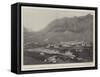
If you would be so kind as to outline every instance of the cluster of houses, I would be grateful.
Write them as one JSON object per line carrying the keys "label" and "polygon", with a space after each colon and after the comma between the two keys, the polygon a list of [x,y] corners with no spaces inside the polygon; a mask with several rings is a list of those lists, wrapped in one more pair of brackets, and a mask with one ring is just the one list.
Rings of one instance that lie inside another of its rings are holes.
{"label": "cluster of houses", "polygon": [[92,45],[91,43],[82,41],[80,42],[63,42],[51,44],[49,44],[45,47],[48,48],[54,48],[67,47],[86,47],[84,46],[89,47],[93,46]]}
{"label": "cluster of houses", "polygon": [[42,44],[38,42],[30,43],[27,44],[29,45],[25,44],[26,46],[26,48],[35,48],[40,47],[49,48],[53,48],[57,49],[62,48],[74,48],[87,47],[91,47],[93,45],[91,44],[93,43],[89,42],[80,41],[82,42],[69,41],[71,42],[66,42],[52,43],[44,43]]}

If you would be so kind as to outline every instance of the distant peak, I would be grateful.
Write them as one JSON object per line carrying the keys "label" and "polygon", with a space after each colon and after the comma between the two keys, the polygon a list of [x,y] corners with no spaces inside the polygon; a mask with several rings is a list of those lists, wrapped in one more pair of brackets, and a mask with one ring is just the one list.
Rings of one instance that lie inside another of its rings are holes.
{"label": "distant peak", "polygon": [[88,16],[93,16],[93,15],[89,13],[89,14],[86,15]]}

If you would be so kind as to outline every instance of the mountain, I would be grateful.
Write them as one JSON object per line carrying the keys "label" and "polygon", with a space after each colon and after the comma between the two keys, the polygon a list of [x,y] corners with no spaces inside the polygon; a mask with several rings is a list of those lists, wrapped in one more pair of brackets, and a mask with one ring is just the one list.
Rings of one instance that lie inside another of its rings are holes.
{"label": "mountain", "polygon": [[75,17],[77,16],[69,18],[67,17],[62,18],[58,19],[55,20],[49,23],[47,27],[42,30],[38,32],[30,32],[30,33],[27,31],[25,34],[26,35],[27,33],[28,32],[29,34],[26,36],[25,35],[25,38],[29,37],[31,37],[26,40],[30,40],[34,42],[35,41],[41,42],[41,43],[45,41],[51,43],[49,42],[53,43],[52,42],[69,41],[91,41],[93,40],[92,36],[93,38],[93,15],[89,14],[85,16]]}
{"label": "mountain", "polygon": [[[90,28],[91,30],[92,28],[91,24],[92,26],[93,24],[93,16],[89,14],[85,16],[75,17],[70,18],[66,17],[59,19],[57,19],[53,21],[49,24],[48,25],[46,29],[45,27],[46,31],[52,32],[50,31],[57,32],[63,32],[68,31],[77,33],[82,32],[86,31],[85,30]],[[44,29],[44,31],[45,31],[45,30]]]}

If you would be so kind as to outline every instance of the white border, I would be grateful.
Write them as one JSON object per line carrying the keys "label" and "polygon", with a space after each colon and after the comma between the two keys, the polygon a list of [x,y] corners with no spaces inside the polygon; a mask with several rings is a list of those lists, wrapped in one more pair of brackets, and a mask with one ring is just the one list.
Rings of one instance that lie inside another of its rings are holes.
{"label": "white border", "polygon": [[[93,11],[88,10],[84,10],[70,9],[63,9],[49,8],[45,8],[41,7],[43,8],[39,7],[35,7],[23,6],[21,8],[21,17],[22,15],[21,20],[21,30],[22,28],[21,32],[21,36],[22,34],[21,39],[21,71],[35,70],[39,70],[52,69],[66,68],[73,68],[86,67],[94,67],[95,65],[95,11],[91,10]],[[68,12],[68,10],[72,11],[76,11],[89,12],[93,12],[93,46],[94,44],[93,49],[93,62],[81,63],[74,63],[60,64],[48,64],[34,65],[23,65],[23,56],[24,58],[23,51],[23,14],[22,9],[25,8],[29,8],[42,9],[47,9],[45,10],[49,9],[47,10],[53,10],[66,11],[67,10]]]}

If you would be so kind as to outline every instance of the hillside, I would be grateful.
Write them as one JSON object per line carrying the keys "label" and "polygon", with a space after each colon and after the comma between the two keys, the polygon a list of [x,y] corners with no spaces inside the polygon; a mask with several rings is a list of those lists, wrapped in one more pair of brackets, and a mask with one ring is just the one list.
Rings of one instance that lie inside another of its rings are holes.
{"label": "hillside", "polygon": [[41,42],[45,42],[43,41],[47,40],[45,41],[49,43],[52,42],[69,41],[92,41],[93,33],[92,35],[93,29],[93,25],[92,27],[93,23],[93,16],[90,14],[89,14],[85,16],[75,17],[70,18],[66,17],[58,19],[55,20],[49,23],[47,27],[42,30],[38,32],[29,32],[26,30],[24,30],[24,34],[25,42],[27,41],[30,42],[28,41],[32,42],[36,42],[35,41],[43,43]]}

